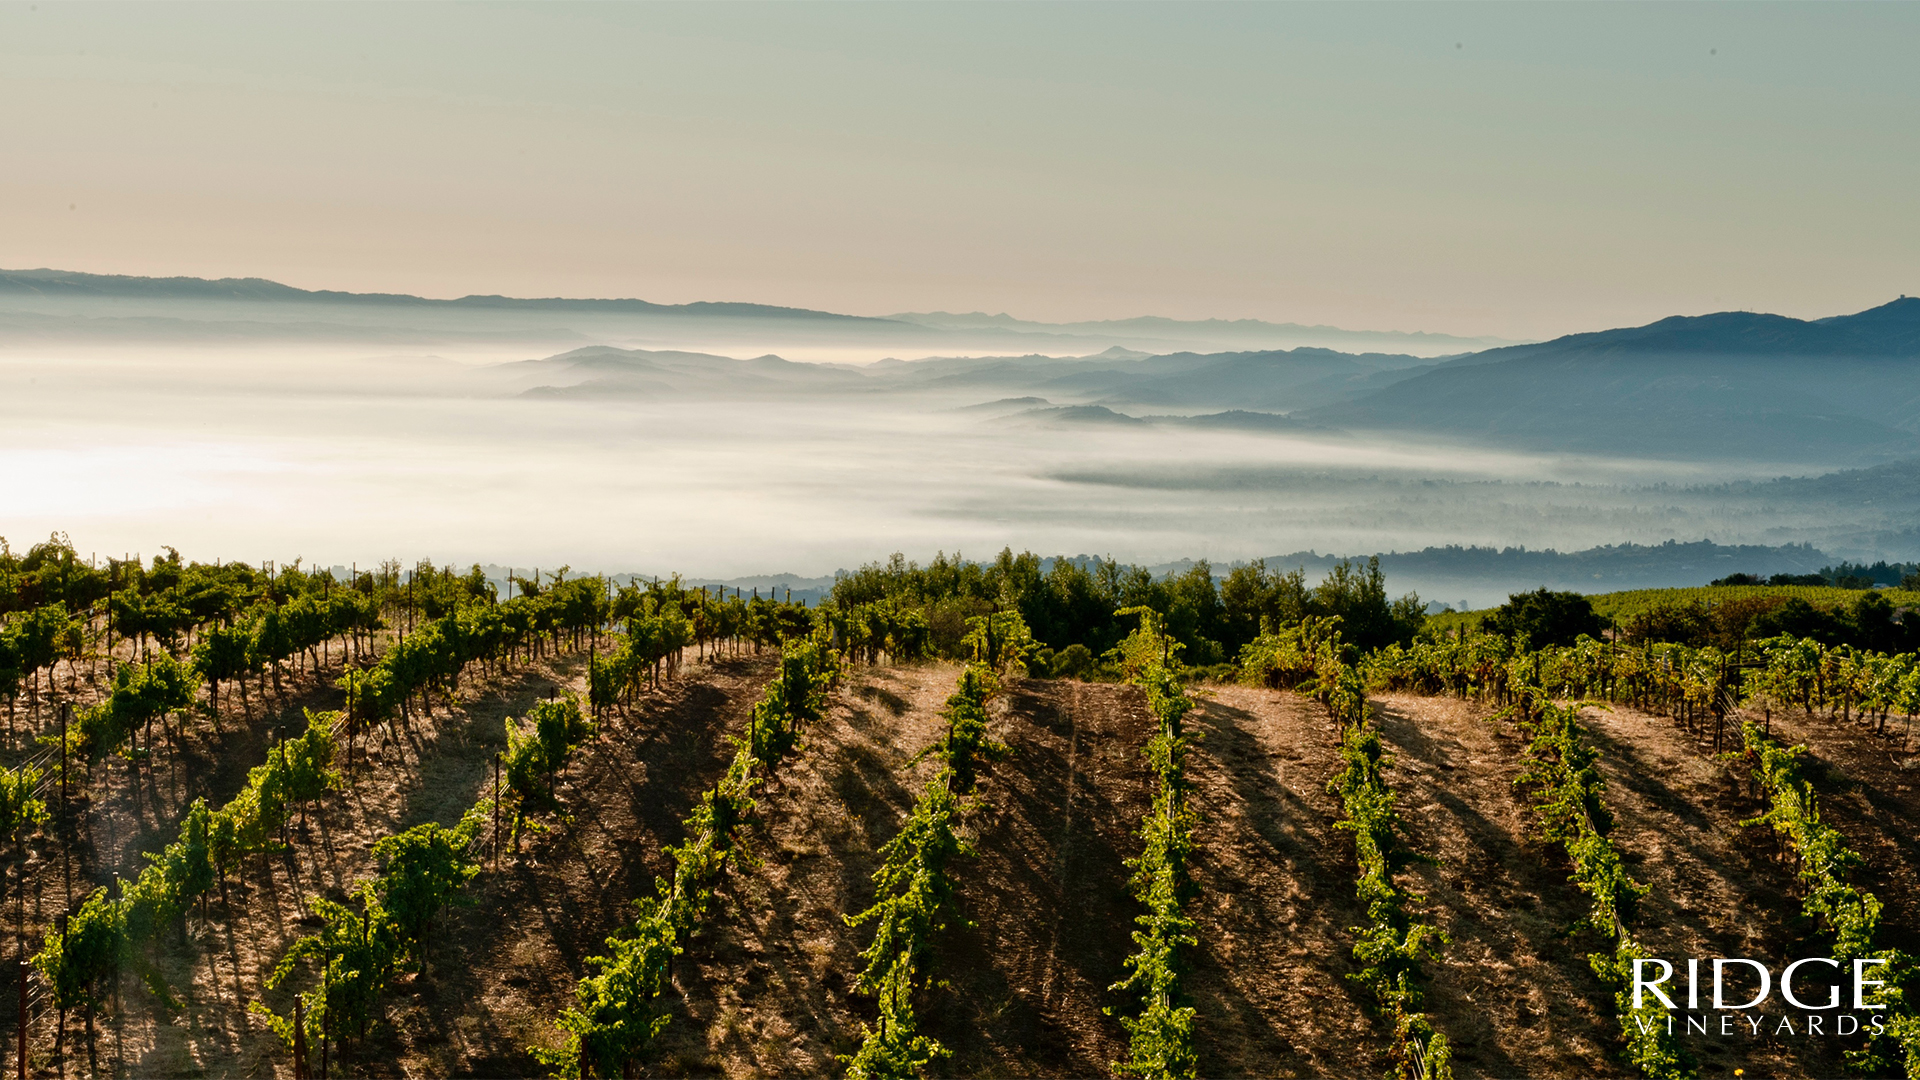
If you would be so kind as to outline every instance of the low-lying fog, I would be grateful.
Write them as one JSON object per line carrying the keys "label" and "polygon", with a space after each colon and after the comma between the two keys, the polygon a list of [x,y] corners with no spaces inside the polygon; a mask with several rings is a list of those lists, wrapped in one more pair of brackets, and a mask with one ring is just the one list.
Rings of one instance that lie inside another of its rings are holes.
{"label": "low-lying fog", "polygon": [[867,377],[849,368],[849,389],[828,393],[586,398],[522,395],[553,376],[499,345],[424,355],[373,355],[364,347],[100,345],[0,352],[0,532],[18,549],[58,529],[84,553],[154,552],[170,544],[189,556],[368,564],[389,557],[726,576],[762,572],[826,573],[900,550],[922,560],[940,549],[984,557],[1006,545],[1047,554],[1097,553],[1145,563],[1200,556],[1223,562],[1305,549],[1359,553],[1450,544],[1573,548],[1674,538],[1767,545],[1810,540],[1836,554],[1871,553],[1860,523],[1767,503],[1749,492],[1687,488],[1743,478],[1724,464],[1544,457],[1459,446],[1399,445],[1322,430],[1237,431],[1032,412],[1033,402],[979,407],[1001,395],[973,386],[865,392]]}

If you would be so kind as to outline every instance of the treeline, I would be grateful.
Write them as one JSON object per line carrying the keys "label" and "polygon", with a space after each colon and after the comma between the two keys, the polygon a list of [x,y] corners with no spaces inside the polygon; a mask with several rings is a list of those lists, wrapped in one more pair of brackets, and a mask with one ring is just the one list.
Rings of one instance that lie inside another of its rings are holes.
{"label": "treeline", "polygon": [[829,601],[841,609],[887,602],[915,612],[926,621],[930,652],[960,659],[969,618],[995,611],[1018,611],[1036,638],[1049,646],[1034,661],[1035,674],[1118,679],[1122,660],[1114,651],[1133,629],[1134,623],[1116,613],[1141,607],[1156,612],[1192,667],[1209,668],[1228,664],[1269,625],[1285,625],[1309,617],[1339,616],[1348,640],[1367,648],[1413,639],[1424,625],[1424,606],[1415,594],[1389,599],[1377,559],[1337,564],[1317,586],[1309,586],[1303,570],[1278,572],[1257,561],[1234,569],[1217,581],[1211,565],[1202,560],[1181,574],[1157,577],[1145,568],[1098,558],[1082,561],[1054,559],[1049,567],[1039,555],[1005,549],[990,563],[941,554],[924,567],[896,553],[886,564],[871,563],[838,579]]}
{"label": "treeline", "polygon": [[1836,566],[1822,567],[1817,573],[1805,574],[1777,573],[1767,577],[1746,573],[1736,573],[1711,583],[1716,586],[1733,585],[1793,585],[1822,586],[1859,590],[1871,589],[1877,586],[1895,586],[1908,589],[1920,589],[1920,563],[1889,562],[1881,560],[1869,565],[1844,561]]}
{"label": "treeline", "polygon": [[1820,608],[1799,597],[1762,597],[1725,601],[1708,606],[1701,603],[1668,603],[1624,620],[1620,628],[1627,640],[1638,642],[1666,642],[1734,648],[1741,640],[1759,640],[1785,634],[1815,640],[1830,646],[1845,646],[1887,652],[1920,651],[1920,617],[1899,610],[1888,597],[1877,591],[1866,591],[1846,605],[1835,609]]}
{"label": "treeline", "polygon": [[1735,652],[1754,642],[1786,634],[1827,645],[1890,653],[1920,651],[1920,614],[1898,608],[1879,591],[1864,591],[1842,606],[1825,609],[1795,595],[1748,595],[1716,596],[1676,589],[1673,597],[1611,620],[1597,613],[1590,599],[1579,594],[1541,590],[1511,595],[1505,604],[1484,614],[1451,621],[1456,628],[1468,627],[1539,646],[1570,644],[1582,636],[1609,637],[1636,645],[1670,643]]}

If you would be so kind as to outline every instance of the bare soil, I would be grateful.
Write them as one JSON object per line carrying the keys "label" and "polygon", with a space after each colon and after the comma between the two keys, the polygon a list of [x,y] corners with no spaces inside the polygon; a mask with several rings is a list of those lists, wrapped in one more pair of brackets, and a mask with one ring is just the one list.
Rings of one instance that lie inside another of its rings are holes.
{"label": "bare soil", "polygon": [[[1126,1003],[1107,991],[1129,950],[1133,908],[1123,863],[1149,799],[1148,774],[1136,751],[1150,724],[1133,688],[1038,681],[1016,683],[997,708],[992,734],[1009,748],[980,785],[965,822],[976,854],[952,867],[967,925],[955,927],[936,947],[932,971],[945,985],[920,1008],[921,1027],[952,1052],[931,1071],[942,1076],[1102,1075],[1126,1047],[1119,1026],[1100,1009]],[[675,1018],[658,1071],[735,1077],[828,1075],[840,1071],[835,1056],[852,1053],[874,1015],[872,1001],[849,994],[872,930],[847,927],[842,917],[871,904],[878,849],[897,831],[935,765],[909,762],[942,734],[939,712],[959,673],[951,664],[854,671],[827,723],[808,735],[805,751],[768,797],[756,845],[766,865],[738,883],[681,981],[686,1016]]]}
{"label": "bare soil", "polygon": [[[1436,920],[1454,938],[1441,964],[1433,965],[1429,1003],[1439,1027],[1456,1040],[1460,1076],[1624,1075],[1616,1053],[1621,1043],[1612,996],[1587,965],[1586,956],[1611,944],[1593,931],[1570,931],[1588,909],[1588,898],[1566,883],[1570,866],[1561,851],[1542,842],[1522,791],[1515,791],[1525,736],[1482,706],[1450,699],[1390,696],[1378,699],[1381,732],[1399,761],[1391,776],[1414,848],[1440,861],[1411,871]],[[1587,709],[1583,717],[1607,781],[1604,797],[1616,820],[1612,835],[1635,879],[1650,887],[1631,929],[1652,954],[1674,959],[1684,975],[1686,957],[1753,957],[1771,960],[1821,954],[1799,920],[1789,872],[1774,861],[1767,836],[1737,823],[1763,809],[1673,721],[1624,709]],[[1839,1076],[1844,1071],[1837,1051],[1825,1040],[1718,1035],[1683,1037],[1706,1076]]]}
{"label": "bare soil", "polygon": [[1867,723],[1800,713],[1774,713],[1768,720],[1751,716],[1756,722],[1770,723],[1773,736],[1783,743],[1804,743],[1809,747],[1808,769],[1819,797],[1822,816],[1846,837],[1851,848],[1866,860],[1853,879],[1885,904],[1880,923],[1887,942],[1911,954],[1920,954],[1920,852],[1920,730],[1909,733],[1904,719],[1890,720],[1884,732]]}
{"label": "bare soil", "polygon": [[[965,920],[934,945],[934,988],[916,1003],[923,1028],[951,1051],[934,1076],[1099,1076],[1126,1056],[1124,996],[1114,993],[1139,909],[1127,882],[1153,780],[1139,752],[1153,725],[1137,689],[1107,684],[1012,679],[991,723],[1009,753],[991,766],[964,816],[974,853],[952,867]],[[332,1061],[334,1076],[537,1076],[528,1046],[558,1041],[553,1022],[593,957],[666,871],[693,798],[721,774],[773,659],[743,656],[696,663],[612,717],[568,770],[558,795],[566,809],[479,876],[431,936],[423,969],[392,987],[373,1031]],[[872,931],[843,920],[871,903],[878,849],[894,835],[935,766],[918,756],[937,740],[958,667],[934,663],[849,670],[827,715],[765,788],[747,838],[757,863],[725,878],[705,925],[676,966],[669,1027],[639,1075],[734,1077],[836,1075],[874,1017],[873,1002],[850,991]],[[1215,686],[1190,718],[1198,936],[1187,979],[1205,1077],[1379,1077],[1391,1035],[1351,980],[1353,931],[1366,917],[1354,898],[1352,843],[1328,784],[1339,768],[1333,731],[1315,703],[1288,693]],[[1453,1041],[1460,1077],[1625,1076],[1612,998],[1585,960],[1607,941],[1576,926],[1589,907],[1515,787],[1525,739],[1482,704],[1391,695],[1375,701],[1409,845],[1434,859],[1401,877],[1451,941],[1427,971],[1427,1010]],[[292,996],[263,982],[286,945],[309,928],[308,895],[339,897],[373,872],[372,843],[420,821],[451,822],[488,789],[505,718],[581,681],[580,656],[465,683],[459,700],[373,741],[348,790],[315,806],[284,855],[256,858],[151,955],[183,1006],[170,1012],[129,975],[89,1050],[72,1024],[66,1073],[108,1076],[291,1076],[288,1053],[248,1004],[288,1009]],[[1766,831],[1736,824],[1762,810],[1749,784],[1670,720],[1620,709],[1587,711],[1631,872],[1651,887],[1635,931],[1659,956],[1820,956],[1821,938],[1800,916],[1794,878]],[[64,852],[73,852],[75,899],[170,839],[181,810],[195,794],[223,802],[268,752],[276,726],[298,731],[302,709],[338,706],[325,672],[290,679],[284,695],[229,714],[157,746],[153,770],[112,764],[96,777],[67,848],[43,838],[27,866],[25,926],[34,943],[63,903]],[[1868,858],[1862,881],[1886,899],[1889,928],[1912,934],[1917,776],[1879,736],[1820,718],[1773,718],[1776,734],[1813,743],[1828,814]],[[1691,1038],[1706,1076],[1839,1076],[1829,1041],[1768,1036]],[[49,1047],[35,1042],[40,1075],[53,1075]]]}

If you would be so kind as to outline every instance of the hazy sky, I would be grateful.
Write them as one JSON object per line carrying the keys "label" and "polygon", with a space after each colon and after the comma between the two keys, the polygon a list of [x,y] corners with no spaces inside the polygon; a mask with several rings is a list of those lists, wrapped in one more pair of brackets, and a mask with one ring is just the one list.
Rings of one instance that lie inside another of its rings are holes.
{"label": "hazy sky", "polygon": [[1260,318],[1370,328],[1539,336],[1732,307],[1814,316],[1854,311],[1920,288],[1920,4],[1171,5],[274,5],[60,4],[0,4],[0,265],[144,274],[259,275],[309,287],[451,295],[480,292],[754,300],[862,313],[981,309],[1054,320],[1153,314]]}

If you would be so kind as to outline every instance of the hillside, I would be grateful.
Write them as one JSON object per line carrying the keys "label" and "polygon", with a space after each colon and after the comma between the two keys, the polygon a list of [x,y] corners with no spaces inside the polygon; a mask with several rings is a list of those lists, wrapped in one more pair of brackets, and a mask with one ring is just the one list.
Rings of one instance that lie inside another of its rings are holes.
{"label": "hillside", "polygon": [[[939,989],[922,1013],[924,1028],[955,1051],[932,1075],[1098,1076],[1125,1050],[1124,1033],[1101,1009],[1125,1004],[1107,989],[1127,951],[1132,909],[1123,870],[1148,793],[1138,746],[1151,725],[1133,688],[1031,680],[1016,685],[992,726],[1014,752],[993,770],[967,823],[978,852],[955,869],[969,927],[938,941]],[[838,917],[867,903],[876,850],[896,829],[927,766],[910,761],[939,732],[938,708],[958,668],[940,665],[856,670],[791,772],[771,785],[749,840],[760,864],[726,884],[711,924],[681,960],[655,1074],[744,1077],[831,1074],[872,1008],[848,989],[865,937]],[[529,839],[433,936],[422,973],[401,982],[374,1038],[335,1063],[340,1075],[382,1075],[387,1061],[409,1074],[511,1075],[528,1069],[524,1045],[544,1041],[584,962],[665,867],[661,845],[680,842],[679,810],[724,766],[724,741],[770,667],[752,659],[701,668],[610,727],[561,789],[573,822]],[[1194,797],[1203,822],[1195,868],[1202,939],[1190,976],[1204,1076],[1361,1077],[1378,1075],[1387,1038],[1349,983],[1348,927],[1365,918],[1352,896],[1351,842],[1332,825],[1341,813],[1325,787],[1339,766],[1319,706],[1288,693],[1220,686],[1195,718]],[[1611,1009],[1576,945],[1558,932],[1584,905],[1509,792],[1520,765],[1516,735],[1470,702],[1390,696],[1378,704],[1414,846],[1439,862],[1410,872],[1430,914],[1454,939],[1430,974],[1434,1022],[1455,1041],[1458,1076],[1617,1075]],[[225,904],[243,919],[163,963],[187,999],[191,1026],[177,1027],[130,990],[133,1013],[100,1044],[102,1075],[179,1075],[186,1069],[285,1074],[285,1050],[244,1011],[247,1000],[281,1001],[259,984],[276,944],[300,928],[298,892],[317,883],[336,891],[365,862],[364,833],[450,812],[484,785],[485,722],[513,705],[483,696],[472,714],[440,717],[396,761],[421,779],[389,795],[364,787],[318,812],[286,863],[234,885]],[[1669,722],[1630,713],[1595,715],[1628,859],[1655,886],[1650,932],[1658,947],[1701,955],[1785,954],[1797,934],[1782,869],[1734,823],[1756,807]],[[1825,1074],[1835,1063],[1814,1048],[1770,1041],[1707,1051],[1716,1069]],[[376,799],[411,808],[367,814]]]}
{"label": "hillside", "polygon": [[[39,779],[56,812],[21,844],[15,932],[44,957],[29,979],[33,1076],[294,1075],[289,1048],[269,1021],[323,979],[296,943],[344,951],[397,932],[394,911],[421,917],[417,941],[383,968],[361,1026],[336,1027],[321,1057],[332,1076],[538,1074],[530,1048],[562,1045],[560,1020],[615,939],[634,942],[643,902],[702,865],[713,889],[680,916],[656,997],[613,995],[666,1022],[624,1059],[647,1076],[836,1076],[882,1015],[857,978],[878,931],[849,917],[884,895],[876,875],[903,837],[924,837],[927,793],[948,792],[960,841],[935,874],[951,887],[950,918],[923,931],[911,997],[915,1030],[949,1049],[924,1075],[1105,1076],[1127,1055],[1134,998],[1113,988],[1137,948],[1141,906],[1130,879],[1167,776],[1147,752],[1165,719],[1141,685],[1005,675],[982,701],[979,786],[953,795],[958,686],[997,684],[949,660],[886,660],[875,613],[758,604],[750,640],[704,592],[669,591],[614,633],[601,624],[481,637],[595,592],[590,578],[497,602],[484,591],[439,621],[420,618],[411,581],[391,587],[386,629],[359,623],[275,645],[277,629],[357,590],[320,589],[254,615],[249,638],[268,664],[229,672],[218,696],[191,684],[148,727],[102,728],[134,707],[126,679],[176,671],[161,641],[94,631],[97,650],[40,660],[0,743],[10,769],[51,765],[45,737],[70,732],[68,793]],[[1542,759],[1501,691],[1461,697],[1408,694],[1384,652],[1346,728],[1311,695],[1239,684],[1194,686],[1180,777],[1192,818],[1182,913],[1194,929],[1179,970],[1200,1076],[1365,1078],[1388,1069],[1394,1028],[1359,975],[1354,928],[1382,918],[1358,893],[1349,778],[1358,734],[1377,733],[1396,852],[1387,871],[1412,915],[1447,935],[1418,969],[1423,1013],[1451,1044],[1454,1077],[1625,1075],[1616,1010],[1587,958],[1600,938],[1576,928],[1589,907],[1522,776]],[[1642,944],[1659,956],[1804,956],[1827,947],[1770,832],[1741,824],[1766,809],[1748,767],[1720,755],[1726,719],[1752,718],[1806,746],[1824,814],[1863,861],[1851,880],[1882,898],[1885,943],[1920,946],[1920,853],[1897,824],[1920,814],[1898,716],[1753,697],[1728,717],[1679,722],[1621,699],[1580,713],[1624,869],[1649,889],[1632,922]],[[1836,1040],[1687,1038],[1703,1075],[1836,1075]],[[445,855],[466,877],[424,909],[408,906],[394,837],[427,837],[465,817],[471,829]],[[196,878],[190,826],[201,798],[234,827]],[[301,789],[296,746],[322,745],[339,781]],[[210,619],[187,651],[208,670],[227,629]],[[547,728],[571,698],[593,704],[594,727]],[[707,863],[687,853],[726,829],[734,859]],[[88,950],[105,910],[124,952]],[[765,639],[774,625],[816,628],[781,651]],[[418,590],[424,607],[485,573]],[[759,725],[769,715],[794,722],[790,745]],[[92,975],[71,984],[55,978],[52,957]],[[176,908],[157,907],[158,881],[178,881]],[[695,636],[673,596],[683,597],[709,632]],[[23,640],[34,620],[13,617],[7,641]],[[204,596],[173,581],[153,595]]]}

